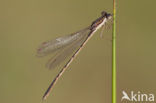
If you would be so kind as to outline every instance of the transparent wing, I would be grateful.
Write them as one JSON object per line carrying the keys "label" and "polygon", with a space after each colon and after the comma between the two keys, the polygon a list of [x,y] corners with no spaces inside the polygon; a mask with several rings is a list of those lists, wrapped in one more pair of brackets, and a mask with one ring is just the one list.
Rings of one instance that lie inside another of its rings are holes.
{"label": "transparent wing", "polygon": [[88,27],[84,29],[75,33],[65,36],[57,38],[54,40],[49,41],[45,42],[40,45],[38,50],[37,51],[37,56],[44,56],[50,53],[52,53],[60,49],[64,48],[69,45],[76,41],[77,39],[81,38],[82,34],[84,34],[85,31],[89,29],[89,27]]}
{"label": "transparent wing", "polygon": [[87,37],[89,32],[90,32],[90,29],[86,29],[85,31],[81,32],[81,36],[71,44],[64,49],[60,52],[53,58],[49,60],[46,66],[50,69],[52,69],[59,65],[59,64],[65,60],[75,52],[73,51],[76,51],[84,41],[84,39],[85,41]]}
{"label": "transparent wing", "polygon": [[57,51],[55,55],[47,62],[46,67],[50,69],[52,69],[59,65],[60,63],[64,61],[66,57],[64,56],[61,56],[61,53],[63,55],[64,52],[74,44],[74,42],[71,44],[70,44],[63,48]]}

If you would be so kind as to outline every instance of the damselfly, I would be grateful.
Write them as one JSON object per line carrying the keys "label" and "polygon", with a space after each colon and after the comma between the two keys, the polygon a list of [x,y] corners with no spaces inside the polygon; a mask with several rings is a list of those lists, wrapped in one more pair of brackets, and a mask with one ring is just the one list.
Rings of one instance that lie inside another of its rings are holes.
{"label": "damselfly", "polygon": [[43,96],[43,98],[41,99],[45,100],[48,96],[50,92],[56,83],[57,81],[70,64],[80,51],[87,42],[99,28],[103,27],[104,28],[106,24],[109,20],[112,20],[112,15],[104,11],[101,13],[101,17],[100,17],[94,21],[93,21],[91,25],[86,28],[79,31],[75,33],[73,33],[69,35],[57,38],[56,39],[51,41],[45,42],[40,46],[37,52],[37,55],[40,56],[44,56],[50,54],[48,53],[52,53],[57,52],[55,56],[51,59],[48,61],[47,66],[50,69],[52,69],[59,65],[59,64],[65,60],[69,57],[70,57],[66,64],[63,67],[56,77],[54,79]]}

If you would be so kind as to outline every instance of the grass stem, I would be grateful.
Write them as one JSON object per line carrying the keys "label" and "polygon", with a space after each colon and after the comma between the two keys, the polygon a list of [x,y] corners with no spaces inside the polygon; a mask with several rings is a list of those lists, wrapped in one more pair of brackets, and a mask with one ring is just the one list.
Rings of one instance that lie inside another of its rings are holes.
{"label": "grass stem", "polygon": [[113,0],[113,26],[112,41],[112,103],[116,103],[116,0]]}

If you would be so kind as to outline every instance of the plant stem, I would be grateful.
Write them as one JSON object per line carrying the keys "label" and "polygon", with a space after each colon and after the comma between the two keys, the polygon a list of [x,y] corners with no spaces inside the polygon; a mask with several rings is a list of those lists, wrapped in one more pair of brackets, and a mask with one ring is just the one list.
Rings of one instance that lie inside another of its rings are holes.
{"label": "plant stem", "polygon": [[116,103],[116,0],[113,0],[113,27],[112,42],[112,103]]}

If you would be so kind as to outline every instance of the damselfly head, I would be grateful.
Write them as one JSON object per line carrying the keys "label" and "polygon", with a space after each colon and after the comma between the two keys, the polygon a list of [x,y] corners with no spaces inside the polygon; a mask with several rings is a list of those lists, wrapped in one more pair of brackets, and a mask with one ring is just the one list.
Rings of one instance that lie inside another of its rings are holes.
{"label": "damselfly head", "polygon": [[101,14],[102,16],[108,18],[106,19],[111,19],[112,18],[112,14],[108,13],[104,11],[102,11]]}
{"label": "damselfly head", "polygon": [[101,14],[102,16],[97,19],[96,20],[92,22],[91,29],[92,30],[97,30],[106,24],[106,22],[108,22],[111,18],[112,20],[112,15],[104,11],[102,11]]}

